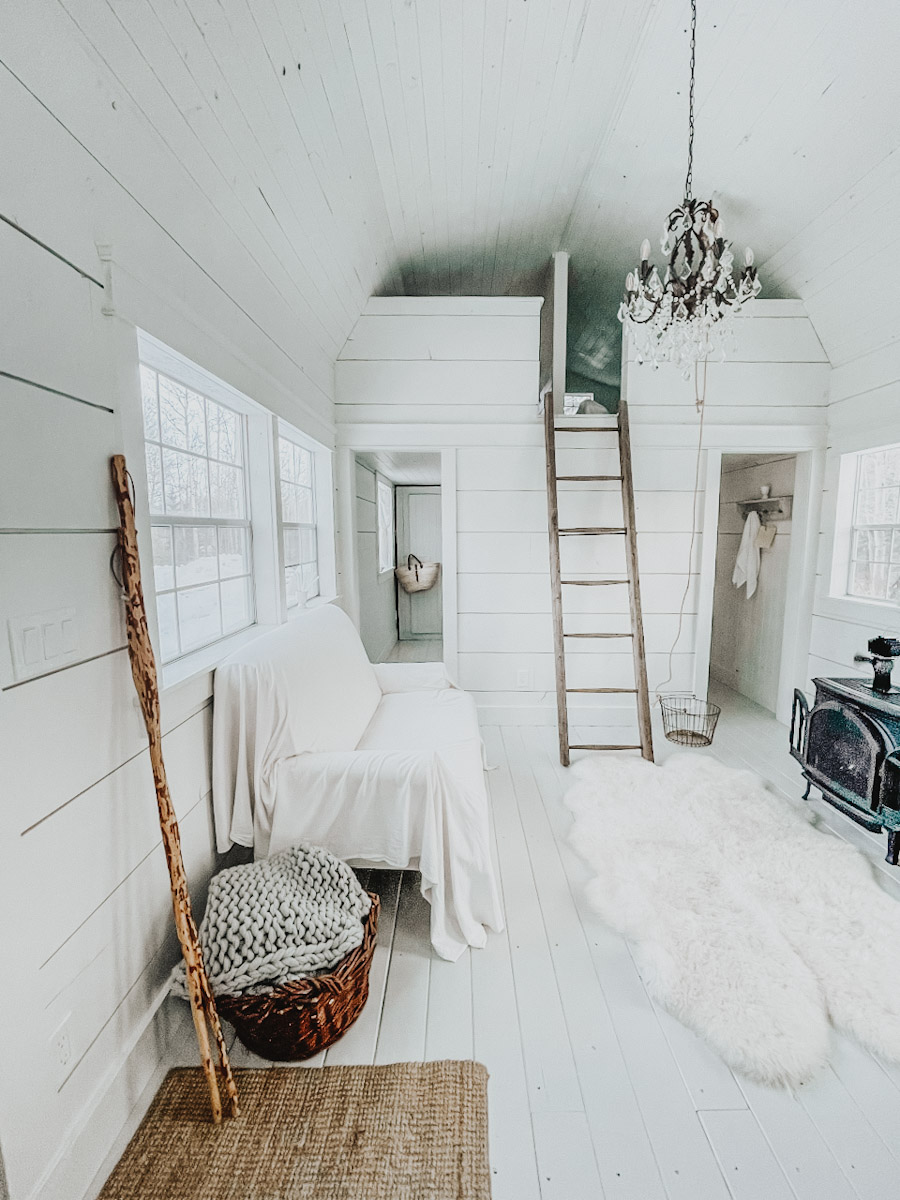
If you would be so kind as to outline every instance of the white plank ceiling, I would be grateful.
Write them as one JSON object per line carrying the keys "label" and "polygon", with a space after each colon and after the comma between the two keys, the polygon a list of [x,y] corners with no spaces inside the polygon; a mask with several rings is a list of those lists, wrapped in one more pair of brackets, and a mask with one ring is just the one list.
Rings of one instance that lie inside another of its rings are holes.
{"label": "white plank ceiling", "polygon": [[[688,0],[141,0],[38,0],[5,8],[3,63],[119,177],[123,152],[88,119],[98,76],[209,197],[293,308],[300,332],[335,357],[368,294],[528,294],[550,253],[562,247],[572,254],[575,367],[597,377],[618,375],[615,308],[623,277],[644,234],[656,239],[667,211],[680,199],[685,165]],[[853,9],[834,0],[700,0],[695,191],[720,201],[728,235],[755,248],[768,294],[806,298],[832,361],[843,362],[896,338],[900,176],[900,8],[894,0],[869,0]],[[855,300],[873,288],[879,293],[877,253],[893,262],[875,329],[854,312]],[[134,171],[127,186],[152,213],[160,209],[158,174]],[[173,233],[190,247],[205,215],[184,210]],[[861,266],[844,293],[849,257]],[[66,81],[57,91],[47,80],[55,73]],[[72,38],[87,55],[65,52]]]}

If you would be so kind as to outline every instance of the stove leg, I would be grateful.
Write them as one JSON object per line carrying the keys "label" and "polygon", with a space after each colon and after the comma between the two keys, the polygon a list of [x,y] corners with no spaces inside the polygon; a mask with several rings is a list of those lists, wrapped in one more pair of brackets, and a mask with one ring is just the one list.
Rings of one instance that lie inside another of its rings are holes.
{"label": "stove leg", "polygon": [[886,861],[891,865],[897,865],[900,860],[900,830],[889,830],[888,835]]}
{"label": "stove leg", "polygon": [[801,800],[807,801],[810,796],[811,785],[811,780],[807,779],[806,788]]}

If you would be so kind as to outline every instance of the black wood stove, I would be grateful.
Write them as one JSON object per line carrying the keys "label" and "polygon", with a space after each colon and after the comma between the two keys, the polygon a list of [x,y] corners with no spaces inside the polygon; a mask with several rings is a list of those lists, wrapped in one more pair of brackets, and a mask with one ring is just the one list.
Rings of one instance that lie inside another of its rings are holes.
{"label": "black wood stove", "polygon": [[806,800],[812,785],[818,788],[824,799],[867,829],[888,834],[887,861],[896,866],[900,855],[900,688],[890,687],[890,672],[876,674],[877,688],[858,678],[815,678],[815,703],[811,709],[803,692],[795,689],[790,733],[791,753],[800,763],[807,781]]}

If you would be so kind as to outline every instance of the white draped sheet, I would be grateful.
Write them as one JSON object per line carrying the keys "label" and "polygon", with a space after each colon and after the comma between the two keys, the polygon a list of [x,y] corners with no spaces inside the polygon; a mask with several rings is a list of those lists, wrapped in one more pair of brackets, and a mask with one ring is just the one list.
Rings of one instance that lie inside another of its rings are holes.
{"label": "white draped sheet", "polygon": [[401,868],[415,866],[422,874],[422,892],[431,905],[431,939],[437,954],[454,961],[467,946],[484,946],[487,929],[502,930],[502,912],[490,850],[490,831],[476,710],[471,697],[451,686],[441,664],[369,664],[352,623],[340,610],[329,606],[309,612],[262,637],[224,662],[216,672],[213,762],[214,805],[218,848],[224,852],[233,842],[252,847],[258,859],[303,841],[323,846],[345,860]]}

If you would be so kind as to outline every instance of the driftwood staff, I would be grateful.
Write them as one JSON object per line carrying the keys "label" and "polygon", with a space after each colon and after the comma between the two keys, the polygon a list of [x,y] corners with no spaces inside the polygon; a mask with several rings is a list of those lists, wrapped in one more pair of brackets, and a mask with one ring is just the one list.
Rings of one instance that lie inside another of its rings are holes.
{"label": "driftwood staff", "polygon": [[187,986],[203,1069],[207,1079],[214,1123],[221,1123],[223,1111],[218,1079],[210,1048],[209,1029],[213,1033],[226,1094],[225,1115],[238,1115],[237,1092],[214,1000],[204,966],[183,863],[179,830],[167,783],[162,753],[162,739],[156,667],[148,630],[141,581],[134,513],[124,456],[116,455],[111,460],[112,480],[120,521],[118,540],[125,593],[127,637],[133,677],[146,725],[163,842],[169,869],[175,924],[186,968]]}

